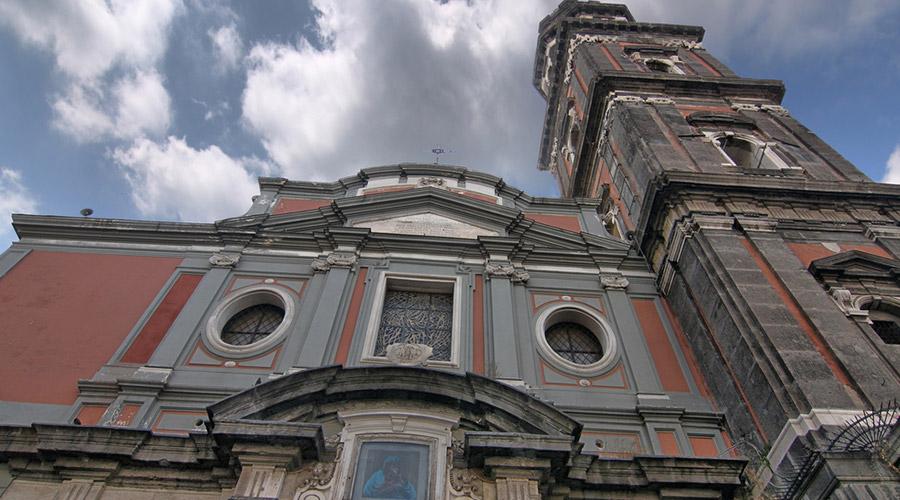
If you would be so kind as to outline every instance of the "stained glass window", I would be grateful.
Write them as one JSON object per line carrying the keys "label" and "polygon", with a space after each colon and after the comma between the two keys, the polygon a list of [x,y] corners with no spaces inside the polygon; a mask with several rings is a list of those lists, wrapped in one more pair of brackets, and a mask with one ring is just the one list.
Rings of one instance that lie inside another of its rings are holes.
{"label": "stained glass window", "polygon": [[394,290],[386,290],[379,330],[376,342],[374,356],[385,356],[387,346],[397,343],[423,344],[431,346],[433,350],[431,359],[445,361],[451,360],[453,297],[451,293],[434,293]]}
{"label": "stained glass window", "polygon": [[546,339],[551,348],[564,359],[580,365],[587,365],[597,362],[602,358],[603,350],[601,343],[591,331],[582,325],[571,322],[562,322],[552,325],[546,332]]}
{"label": "stained glass window", "polygon": [[259,304],[247,308],[237,313],[227,322],[221,334],[222,341],[235,346],[244,346],[253,344],[260,341],[272,333],[283,321],[285,313],[283,308],[270,304]]}

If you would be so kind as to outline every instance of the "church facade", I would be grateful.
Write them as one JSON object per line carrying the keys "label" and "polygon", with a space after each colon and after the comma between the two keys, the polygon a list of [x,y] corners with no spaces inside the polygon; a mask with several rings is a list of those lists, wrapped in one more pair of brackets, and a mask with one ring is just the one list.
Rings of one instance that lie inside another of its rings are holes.
{"label": "church facade", "polygon": [[540,24],[533,81],[548,103],[538,166],[556,175],[562,198],[536,198],[489,174],[451,166],[403,164],[364,169],[354,176],[323,183],[261,177],[259,194],[245,214],[208,224],[14,215],[18,241],[0,257],[0,498],[116,499],[191,498],[367,499],[710,498],[892,498],[900,492],[896,401],[900,388],[900,189],[872,182],[780,107],[783,84],[737,77],[702,48],[703,28],[636,22],[623,5],[565,1]]}

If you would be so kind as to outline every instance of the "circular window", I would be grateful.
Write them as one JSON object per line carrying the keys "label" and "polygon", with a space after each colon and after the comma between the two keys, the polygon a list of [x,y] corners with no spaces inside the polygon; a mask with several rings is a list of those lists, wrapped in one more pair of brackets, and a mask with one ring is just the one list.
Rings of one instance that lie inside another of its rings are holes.
{"label": "circular window", "polygon": [[593,309],[577,303],[563,303],[546,308],[538,317],[535,326],[536,343],[543,358],[555,367],[572,374],[582,377],[596,376],[611,368],[617,358],[617,343],[606,321]]}
{"label": "circular window", "polygon": [[259,304],[244,309],[229,319],[221,333],[221,338],[224,342],[233,346],[244,346],[254,344],[266,338],[280,325],[284,318],[284,309],[272,304]]}
{"label": "circular window", "polygon": [[285,337],[290,328],[296,308],[294,297],[280,287],[269,284],[260,284],[239,289],[226,296],[213,312],[206,325],[205,338],[207,344],[215,353],[228,357],[245,357],[261,353],[271,348]]}
{"label": "circular window", "polygon": [[547,329],[545,335],[549,346],[560,356],[574,363],[581,365],[589,365],[600,360],[603,352],[602,345],[592,332],[581,324],[570,322],[560,322]]}

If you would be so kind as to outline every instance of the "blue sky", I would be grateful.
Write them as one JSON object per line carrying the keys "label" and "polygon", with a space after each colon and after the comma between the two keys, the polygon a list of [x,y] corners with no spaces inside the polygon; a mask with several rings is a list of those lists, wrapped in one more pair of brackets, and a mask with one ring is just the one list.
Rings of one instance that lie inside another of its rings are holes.
{"label": "blue sky", "polygon": [[[493,173],[536,195],[556,195],[553,178],[535,169],[544,102],[530,84],[537,22],[557,5],[553,0],[444,1],[416,0],[345,0],[226,2],[195,0],[121,0],[69,2],[25,0],[3,0],[0,9],[0,248],[15,239],[8,218],[12,212],[76,215],[81,208],[93,207],[96,217],[206,221],[238,215],[248,208],[258,174],[305,180],[333,180],[364,167],[404,161],[432,162],[432,147],[449,149],[442,161]],[[783,79],[788,88],[784,106],[873,179],[900,182],[900,3],[894,0],[666,1],[626,1],[640,21],[697,24],[707,27],[704,46],[742,76]]]}

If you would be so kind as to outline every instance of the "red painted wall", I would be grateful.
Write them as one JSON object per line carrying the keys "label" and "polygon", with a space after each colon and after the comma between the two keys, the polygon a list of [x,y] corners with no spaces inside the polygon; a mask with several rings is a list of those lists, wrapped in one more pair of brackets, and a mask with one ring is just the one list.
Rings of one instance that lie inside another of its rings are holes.
{"label": "red painted wall", "polygon": [[[801,261],[805,268],[809,266],[812,261],[825,257],[829,257],[838,253],[824,246],[820,243],[788,243],[788,246],[792,251]],[[886,258],[894,258],[889,254],[876,244],[838,243],[841,252],[856,250],[867,253]]]}
{"label": "red painted wall", "polygon": [[172,286],[151,316],[146,322],[131,345],[121,359],[122,363],[130,363],[143,364],[147,363],[203,277],[198,274],[182,274]]}
{"label": "red painted wall", "polygon": [[71,404],[77,396],[76,382],[81,378],[89,378],[110,358],[182,260],[177,258],[38,251],[32,251],[0,280],[0,400],[42,403]]}
{"label": "red painted wall", "polygon": [[525,215],[529,218],[537,222],[574,232],[581,232],[581,227],[577,216],[571,215],[559,215],[532,213],[526,213]]}
{"label": "red painted wall", "polygon": [[632,299],[639,321],[663,388],[666,392],[689,392],[689,387],[678,361],[673,347],[669,340],[653,299]]}
{"label": "red painted wall", "polygon": [[333,201],[329,199],[309,199],[287,198],[279,198],[272,211],[273,215],[313,210],[322,206],[328,205]]}

